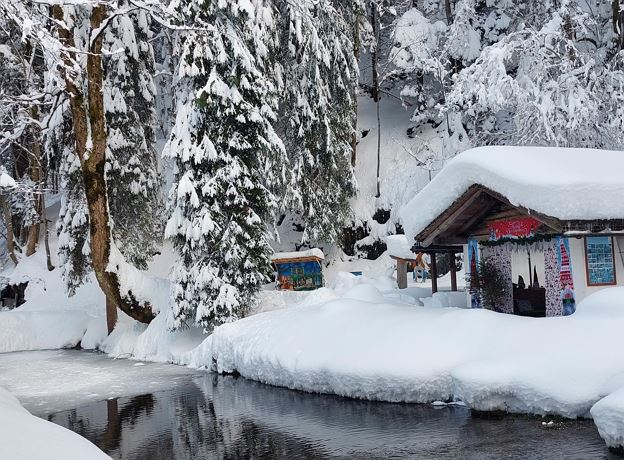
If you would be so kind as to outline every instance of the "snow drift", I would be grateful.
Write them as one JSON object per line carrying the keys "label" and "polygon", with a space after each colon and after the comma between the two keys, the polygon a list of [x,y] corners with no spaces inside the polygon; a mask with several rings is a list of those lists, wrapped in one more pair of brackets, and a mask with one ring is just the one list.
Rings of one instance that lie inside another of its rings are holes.
{"label": "snow drift", "polygon": [[[188,362],[222,372],[237,372],[250,379],[295,389],[375,400],[410,402],[429,402],[439,400],[462,400],[473,409],[544,414],[557,414],[569,417],[589,416],[590,409],[599,400],[617,388],[614,383],[624,372],[624,362],[613,359],[612,352],[624,347],[624,337],[620,332],[624,324],[624,311],[616,313],[605,308],[592,308],[595,302],[591,296],[579,306],[578,314],[568,317],[546,318],[524,318],[481,310],[416,306],[416,300],[410,302],[378,289],[364,280],[335,298],[314,303],[309,297],[305,304],[278,311],[264,313],[218,327],[210,338],[189,354]],[[624,292],[614,288],[609,297],[622,299]]]}

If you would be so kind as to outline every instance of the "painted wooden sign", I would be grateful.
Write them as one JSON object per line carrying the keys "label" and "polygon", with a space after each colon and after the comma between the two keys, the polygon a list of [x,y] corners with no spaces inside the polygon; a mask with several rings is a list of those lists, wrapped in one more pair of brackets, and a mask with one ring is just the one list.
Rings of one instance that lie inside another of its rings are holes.
{"label": "painted wooden sign", "polygon": [[528,237],[533,235],[541,224],[541,222],[534,218],[529,216],[525,217],[511,219],[492,222],[488,224],[489,239],[493,242],[502,238],[513,238]]}
{"label": "painted wooden sign", "polygon": [[298,261],[286,261],[274,262],[277,269],[277,275],[278,289],[283,290],[305,291],[317,289],[323,286],[323,277],[321,263],[317,260],[300,260]]}

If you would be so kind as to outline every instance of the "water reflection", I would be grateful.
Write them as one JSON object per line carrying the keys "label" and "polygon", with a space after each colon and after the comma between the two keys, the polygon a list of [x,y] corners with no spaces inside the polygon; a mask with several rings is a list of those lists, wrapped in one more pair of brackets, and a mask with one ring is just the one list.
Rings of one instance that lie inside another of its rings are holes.
{"label": "water reflection", "polygon": [[459,407],[436,408],[426,405],[390,404],[353,400],[338,397],[303,393],[267,386],[235,377],[206,374],[172,390],[132,397],[105,401],[49,415],[49,420],[69,428],[88,438],[114,458],[126,459],[247,458],[387,458],[450,459],[504,459],[509,458],[538,459],[606,459],[611,458],[591,421],[557,423],[546,428],[538,419],[526,417],[505,417],[493,420],[472,417],[467,409]]}

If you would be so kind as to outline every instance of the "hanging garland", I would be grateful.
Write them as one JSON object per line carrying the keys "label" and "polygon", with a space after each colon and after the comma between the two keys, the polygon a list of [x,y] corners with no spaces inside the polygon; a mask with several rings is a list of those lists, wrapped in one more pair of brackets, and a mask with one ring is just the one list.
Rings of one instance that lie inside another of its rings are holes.
{"label": "hanging garland", "polygon": [[502,246],[508,244],[515,246],[523,246],[539,244],[545,243],[549,243],[556,235],[540,234],[536,234],[528,237],[503,237],[496,240],[492,240],[482,241],[478,244],[485,247],[491,247]]}

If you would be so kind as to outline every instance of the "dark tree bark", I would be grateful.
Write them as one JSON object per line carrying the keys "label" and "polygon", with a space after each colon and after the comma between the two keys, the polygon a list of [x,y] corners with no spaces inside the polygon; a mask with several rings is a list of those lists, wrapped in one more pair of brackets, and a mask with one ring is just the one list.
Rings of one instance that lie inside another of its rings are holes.
{"label": "dark tree bark", "polygon": [[[71,75],[65,72],[65,81],[70,97],[70,102],[76,142],[76,150],[80,160],[85,186],[86,197],[89,214],[89,221],[92,265],[99,285],[106,297],[107,325],[110,334],[117,320],[117,307],[136,320],[147,324],[155,317],[149,304],[139,302],[131,295],[121,296],[118,274],[107,270],[110,256],[112,235],[109,220],[107,188],[105,177],[106,151],[107,140],[105,116],[102,88],[103,72],[101,51],[102,45],[102,31],[96,36],[92,37],[87,62],[87,77],[88,85],[86,102],[82,93],[74,82]],[[91,12],[91,31],[98,30],[106,18],[107,14],[105,5],[96,5]],[[73,34],[68,29],[61,29],[58,33],[69,51],[74,48]],[[63,9],[59,6],[53,6],[55,19],[63,21]],[[87,153],[87,141],[90,132],[91,148]],[[71,56],[66,56],[66,65],[70,64]]]}
{"label": "dark tree bark", "polygon": [[[351,143],[352,150],[351,161],[351,166],[355,168],[357,156],[357,149],[358,137],[356,127],[357,129],[358,98],[358,87],[356,84],[353,93],[353,122],[354,130]],[[359,14],[354,18],[355,24],[353,30],[353,35],[354,53],[357,61],[359,62],[360,52],[360,31],[359,27],[360,19]]]}
{"label": "dark tree bark", "polygon": [[18,260],[15,251],[14,231],[13,226],[13,217],[11,212],[10,207],[4,196],[0,194],[0,205],[3,216],[5,222],[6,232],[7,250],[11,259],[16,266],[18,264]]}
{"label": "dark tree bark", "polygon": [[37,106],[31,107],[31,115],[33,122],[31,129],[32,143],[31,142],[30,172],[30,176],[35,186],[35,210],[40,218],[29,227],[26,248],[26,256],[32,256],[36,251],[40,235],[40,227],[41,221],[44,216],[44,209],[42,209],[42,191],[40,186],[42,177],[42,160],[41,135],[38,123],[39,115]]}
{"label": "dark tree bark", "polygon": [[372,79],[372,94],[373,98],[376,103],[377,129],[377,160],[376,183],[376,197],[380,197],[380,159],[381,137],[380,101],[379,80],[379,75],[378,66],[379,62],[380,30],[379,5],[374,0],[371,4],[371,21],[375,40],[375,44],[372,55],[372,70],[373,74]]}
{"label": "dark tree bark", "polygon": [[447,24],[450,25],[452,24],[453,20],[451,5],[451,0],[444,0],[445,12],[447,20]]}
{"label": "dark tree bark", "polygon": [[612,0],[612,23],[613,29],[616,39],[616,47],[618,51],[623,48],[624,42],[624,38],[623,21],[622,15],[620,9],[620,0]]}

